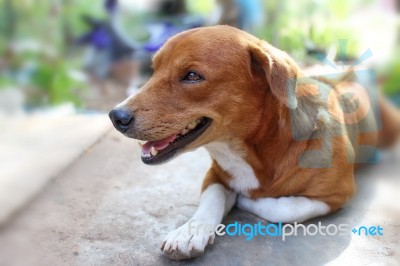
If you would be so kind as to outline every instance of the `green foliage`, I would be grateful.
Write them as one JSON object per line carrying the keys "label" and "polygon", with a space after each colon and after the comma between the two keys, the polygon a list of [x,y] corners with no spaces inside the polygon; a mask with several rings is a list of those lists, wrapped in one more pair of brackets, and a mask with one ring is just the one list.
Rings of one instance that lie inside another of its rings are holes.
{"label": "green foliage", "polygon": [[13,87],[15,85],[13,81],[8,77],[5,75],[0,75],[0,90],[3,89],[10,88],[8,87]]}
{"label": "green foliage", "polygon": [[[8,68],[0,74],[0,88],[12,87],[28,90],[28,104],[35,105],[53,105],[65,102],[72,102],[81,105],[78,91],[88,86],[85,82],[76,80],[71,74],[71,70],[80,68],[76,61],[80,62],[81,58],[70,57],[73,40],[86,30],[86,26],[80,17],[84,14],[89,14],[100,18],[104,16],[103,1],[87,1],[71,0],[49,1],[21,0],[0,0],[0,58]],[[17,48],[27,43],[34,44],[35,49]]]}
{"label": "green foliage", "polygon": [[203,1],[195,0],[187,0],[186,2],[189,10],[194,13],[202,14],[205,15],[209,15],[215,7],[215,5],[214,1],[210,0],[201,0]]}
{"label": "green foliage", "polygon": [[32,77],[32,85],[43,93],[38,95],[35,100],[41,102],[43,105],[43,95],[47,96],[45,100],[50,104],[54,105],[66,102],[72,102],[78,106],[82,104],[78,96],[78,92],[86,87],[86,84],[73,78],[71,74],[72,69],[70,65],[67,61],[59,60],[42,60],[38,66]]}
{"label": "green foliage", "polygon": [[353,12],[362,6],[372,1],[370,0],[356,0],[352,1],[342,0],[329,0],[324,2],[308,0],[299,0],[295,1],[265,1],[265,12],[267,19],[266,24],[262,29],[257,32],[259,36],[271,42],[272,44],[292,53],[300,54],[305,52],[305,42],[311,42],[317,47],[326,49],[337,44],[338,39],[348,39],[351,45],[347,51],[349,57],[354,57],[359,53],[358,48],[357,29],[349,25],[346,19],[350,17]]}
{"label": "green foliage", "polygon": [[392,96],[396,95],[400,95],[400,61],[397,59],[400,58],[400,51],[399,51],[392,57],[395,58],[392,62],[391,61],[383,72],[382,76],[383,80],[383,90],[386,95]]}

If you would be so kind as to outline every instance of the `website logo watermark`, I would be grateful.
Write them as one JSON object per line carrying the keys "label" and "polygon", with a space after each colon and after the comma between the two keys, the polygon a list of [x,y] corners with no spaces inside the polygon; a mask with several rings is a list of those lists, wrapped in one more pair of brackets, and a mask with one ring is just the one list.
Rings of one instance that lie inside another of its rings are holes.
{"label": "website logo watermark", "polygon": [[[352,147],[357,147],[358,153],[356,157],[353,149],[347,149],[347,163],[378,163],[378,149],[372,144],[367,144],[360,142],[360,136],[378,132],[381,128],[381,119],[379,107],[379,94],[376,75],[374,69],[355,69],[373,55],[369,48],[356,60],[349,66],[340,66],[326,58],[319,58],[320,61],[334,69],[331,74],[325,74],[314,77],[302,77],[287,81],[287,96],[296,95],[299,108],[291,109],[290,113],[292,138],[297,141],[312,140],[318,140],[321,144],[319,149],[306,150],[300,157],[298,163],[301,168],[331,168],[334,160],[335,140],[344,137]],[[339,58],[346,57],[348,40],[339,40]],[[314,107],[310,109],[309,105]]]}
{"label": "website logo watermark", "polygon": [[272,237],[280,237],[283,242],[289,237],[298,236],[314,236],[318,235],[323,236],[327,236],[348,235],[352,232],[357,235],[362,236],[370,236],[383,235],[383,228],[379,226],[361,226],[357,228],[349,229],[351,228],[349,224],[332,224],[324,225],[320,222],[317,224],[310,224],[306,225],[295,222],[294,224],[274,223],[264,224],[260,222],[253,224],[246,223],[242,224],[237,221],[226,225],[222,224],[213,225],[211,224],[198,224],[191,220],[188,224],[188,234],[191,235],[209,234],[210,235],[215,233],[216,235],[221,236],[227,235],[232,237],[234,236],[245,237],[246,241],[251,241],[255,236]]}
{"label": "website logo watermark", "polygon": [[383,228],[379,225],[375,226],[361,226],[357,228],[353,228],[352,231],[353,234],[361,236],[363,235],[366,236],[383,236]]}

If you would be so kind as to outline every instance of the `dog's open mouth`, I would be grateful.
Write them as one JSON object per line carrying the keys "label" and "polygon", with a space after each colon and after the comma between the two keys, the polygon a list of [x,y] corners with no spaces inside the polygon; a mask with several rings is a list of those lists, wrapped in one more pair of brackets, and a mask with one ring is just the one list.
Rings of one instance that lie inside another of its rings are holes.
{"label": "dog's open mouth", "polygon": [[142,145],[142,153],[141,158],[144,163],[149,164],[158,164],[166,161],[171,158],[175,155],[183,148],[192,142],[200,136],[209,127],[212,122],[212,118],[202,117],[190,123],[181,131],[166,138],[156,141],[148,141]]}

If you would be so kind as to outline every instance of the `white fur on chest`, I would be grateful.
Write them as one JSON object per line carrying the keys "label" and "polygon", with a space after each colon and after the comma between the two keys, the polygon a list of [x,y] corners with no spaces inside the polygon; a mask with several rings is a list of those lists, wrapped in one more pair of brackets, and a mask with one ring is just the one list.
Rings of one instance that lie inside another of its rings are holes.
{"label": "white fur on chest", "polygon": [[218,165],[225,171],[230,174],[232,178],[228,185],[233,190],[244,195],[248,195],[248,191],[254,189],[258,188],[260,186],[259,181],[256,177],[252,168],[243,158],[240,153],[241,152],[231,148],[228,144],[220,142],[215,142],[210,144],[206,145],[206,147],[210,154],[213,159],[217,161]]}

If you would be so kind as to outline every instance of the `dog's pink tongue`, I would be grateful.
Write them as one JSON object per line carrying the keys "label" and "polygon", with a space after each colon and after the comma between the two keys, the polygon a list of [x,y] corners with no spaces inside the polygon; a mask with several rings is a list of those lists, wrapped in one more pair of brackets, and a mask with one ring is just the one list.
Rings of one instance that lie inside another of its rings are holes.
{"label": "dog's pink tongue", "polygon": [[175,134],[161,140],[155,141],[149,141],[142,145],[142,152],[147,154],[150,153],[151,147],[153,147],[157,150],[161,150],[165,148],[172,142],[176,139],[177,135],[178,134]]}

